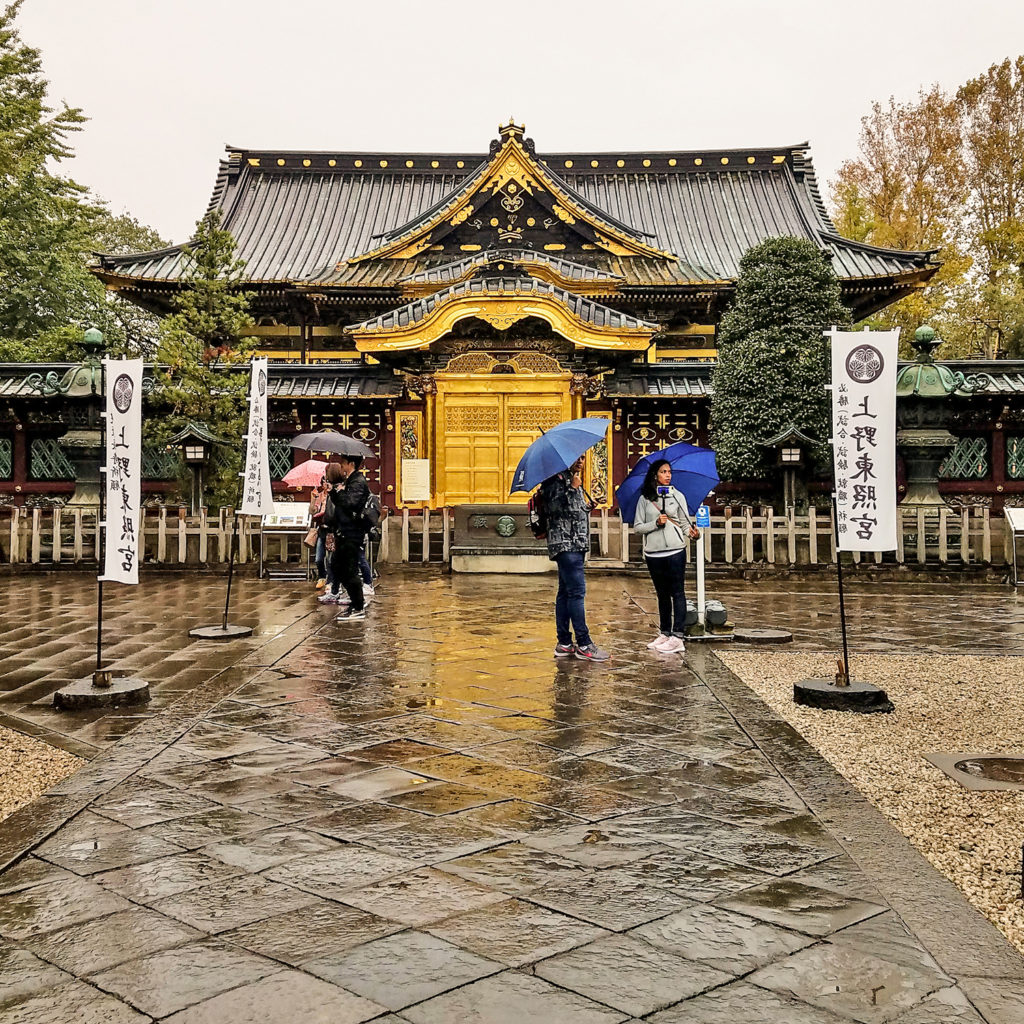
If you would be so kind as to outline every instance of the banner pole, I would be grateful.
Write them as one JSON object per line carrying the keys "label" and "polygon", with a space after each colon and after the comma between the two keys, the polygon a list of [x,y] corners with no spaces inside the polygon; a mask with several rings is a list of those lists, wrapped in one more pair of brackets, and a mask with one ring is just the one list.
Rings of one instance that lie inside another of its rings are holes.
{"label": "banner pole", "polygon": [[107,488],[107,469],[108,426],[106,403],[106,357],[101,360],[100,388],[103,406],[101,417],[103,424],[100,465],[99,512],[97,527],[100,531],[100,539],[99,562],[97,580],[97,619],[96,642],[96,662],[93,683],[99,686],[110,684],[104,680],[102,668],[103,582],[107,540],[107,529],[105,521],[105,496]]}
{"label": "banner pole", "polygon": [[241,504],[244,477],[240,473],[237,498],[233,513],[233,519],[228,572],[227,589],[221,630],[227,632],[229,610],[233,576],[233,568],[235,560],[237,547],[238,522],[239,514],[238,509]]}
{"label": "banner pole", "polygon": [[836,678],[836,684],[840,686],[848,686],[850,678],[847,632],[841,553],[839,542],[837,499],[834,492],[832,498],[833,522],[833,528],[836,546],[837,575],[843,654],[841,669]]}

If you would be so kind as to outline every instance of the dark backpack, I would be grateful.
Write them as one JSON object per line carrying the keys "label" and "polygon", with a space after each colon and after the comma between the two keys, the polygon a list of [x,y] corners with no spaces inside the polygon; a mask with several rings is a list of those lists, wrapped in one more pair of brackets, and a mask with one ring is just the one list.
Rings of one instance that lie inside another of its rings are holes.
{"label": "dark backpack", "polygon": [[548,530],[548,510],[540,487],[531,495],[527,505],[527,524],[533,535],[538,540],[546,538]]}
{"label": "dark backpack", "polygon": [[382,516],[382,509],[380,498],[371,491],[361,513],[366,527],[366,531],[373,540],[379,540],[381,536],[381,529],[380,524]]}

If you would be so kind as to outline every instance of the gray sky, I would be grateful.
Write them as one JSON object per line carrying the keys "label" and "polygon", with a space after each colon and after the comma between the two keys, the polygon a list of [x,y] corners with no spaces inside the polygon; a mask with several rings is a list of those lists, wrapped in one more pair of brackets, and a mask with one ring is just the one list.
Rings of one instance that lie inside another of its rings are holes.
{"label": "gray sky", "polygon": [[115,211],[127,210],[175,241],[184,240],[206,205],[224,145],[285,149],[483,152],[508,114],[523,122],[540,151],[660,150],[785,145],[809,139],[822,184],[855,151],[860,120],[874,99],[912,98],[920,85],[954,86],[1024,48],[1024,4],[1010,0],[772,0],[619,0],[516,0],[510,3],[423,0],[26,0],[19,23],[24,41],[41,48],[52,97],[80,106],[92,120],[75,141],[78,156],[66,170],[109,200]]}

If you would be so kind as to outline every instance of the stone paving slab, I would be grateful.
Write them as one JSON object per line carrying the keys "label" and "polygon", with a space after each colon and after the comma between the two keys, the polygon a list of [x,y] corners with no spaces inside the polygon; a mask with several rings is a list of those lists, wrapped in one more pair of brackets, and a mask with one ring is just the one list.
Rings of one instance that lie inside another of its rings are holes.
{"label": "stone paving slab", "polygon": [[[616,577],[591,581],[592,629],[614,654],[607,666],[551,659],[550,580],[493,581],[412,574],[385,578],[365,623],[341,623],[293,585],[264,584],[275,628],[257,642],[213,655],[163,634],[161,651],[181,686],[142,716],[96,729],[93,761],[0,829],[0,1024],[64,1020],[214,1024],[377,1020],[381,1024],[656,1022],[698,1024],[1021,1024],[1024,966],[1003,939],[838,776],[705,649],[684,659],[648,653],[650,594]],[[72,739],[89,724],[44,715],[17,684],[3,706]],[[919,617],[894,622],[889,637],[923,635]],[[127,601],[117,620],[124,628],[156,618],[133,613]]]}

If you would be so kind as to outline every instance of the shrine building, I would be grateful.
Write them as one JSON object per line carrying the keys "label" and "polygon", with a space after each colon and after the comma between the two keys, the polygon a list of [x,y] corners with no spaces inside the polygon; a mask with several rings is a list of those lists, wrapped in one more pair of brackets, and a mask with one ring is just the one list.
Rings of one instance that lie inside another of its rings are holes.
{"label": "shrine building", "polygon": [[[638,457],[676,440],[706,443],[716,326],[734,291],[740,258],[748,248],[775,235],[807,238],[828,253],[855,321],[922,287],[938,267],[933,253],[884,250],[840,237],[828,217],[805,145],[714,151],[538,153],[522,126],[509,121],[485,154],[290,152],[230,148],[219,169],[211,203],[237,242],[263,353],[271,358],[271,413],[277,469],[288,468],[287,438],[297,431],[332,429],[355,435],[375,448],[368,474],[390,506],[419,508],[508,501],[512,470],[539,429],[576,416],[604,416],[613,421],[607,440],[589,456],[587,488],[607,507],[615,487]],[[170,312],[184,267],[180,245],[152,253],[100,257],[96,272],[109,288],[150,311]]]}

